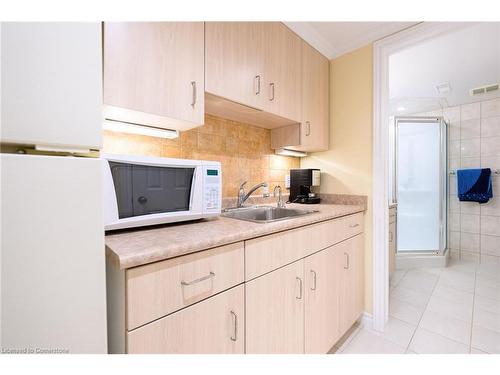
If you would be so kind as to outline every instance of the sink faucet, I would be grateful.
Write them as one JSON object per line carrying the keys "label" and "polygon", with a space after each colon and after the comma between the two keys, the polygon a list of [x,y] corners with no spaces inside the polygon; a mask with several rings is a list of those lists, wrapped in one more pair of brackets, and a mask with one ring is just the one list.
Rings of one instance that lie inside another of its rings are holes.
{"label": "sink faucet", "polygon": [[277,207],[280,208],[286,208],[286,205],[283,199],[282,190],[281,186],[280,185],[276,185],[273,192],[273,195],[276,199],[276,191],[278,191]]}
{"label": "sink faucet", "polygon": [[[245,194],[244,188],[245,184],[246,186],[247,180],[240,185],[238,196],[238,203],[237,207],[242,207],[244,203],[250,196],[253,192],[262,187],[264,188],[268,188],[268,184],[265,182],[260,183],[251,188],[247,194]],[[266,189],[262,196],[265,198],[269,197],[269,194],[267,190]]]}

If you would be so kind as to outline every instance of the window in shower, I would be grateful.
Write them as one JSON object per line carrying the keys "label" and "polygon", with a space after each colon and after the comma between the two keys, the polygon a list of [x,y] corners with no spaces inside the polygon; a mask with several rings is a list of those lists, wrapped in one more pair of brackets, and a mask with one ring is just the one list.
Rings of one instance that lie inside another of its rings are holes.
{"label": "window in shower", "polygon": [[397,230],[397,253],[422,252],[439,252],[444,250],[446,246],[446,199],[447,195],[446,140],[446,126],[441,118],[414,117],[402,118],[395,117],[395,161],[394,192],[398,207]]}

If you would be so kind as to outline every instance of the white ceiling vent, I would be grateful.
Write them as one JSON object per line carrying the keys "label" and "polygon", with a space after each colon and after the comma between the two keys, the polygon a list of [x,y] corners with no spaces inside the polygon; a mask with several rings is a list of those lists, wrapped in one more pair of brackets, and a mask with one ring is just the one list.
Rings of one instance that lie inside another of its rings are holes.
{"label": "white ceiling vent", "polygon": [[438,94],[446,94],[450,92],[451,90],[451,88],[449,82],[444,82],[435,86],[435,89]]}
{"label": "white ceiling vent", "polygon": [[472,96],[484,94],[489,93],[494,91],[499,90],[499,84],[497,83],[498,84],[493,84],[480,87],[474,88],[470,90],[470,95]]}

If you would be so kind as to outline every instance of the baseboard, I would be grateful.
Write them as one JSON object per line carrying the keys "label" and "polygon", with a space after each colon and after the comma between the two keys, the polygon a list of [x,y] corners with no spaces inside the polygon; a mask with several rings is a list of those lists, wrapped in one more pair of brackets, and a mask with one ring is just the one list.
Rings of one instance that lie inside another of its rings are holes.
{"label": "baseboard", "polygon": [[412,254],[396,255],[396,270],[415,268],[420,267],[439,268],[443,268],[447,266],[449,255],[447,250],[442,254],[420,254],[416,253]]}
{"label": "baseboard", "polygon": [[365,312],[363,312],[359,320],[361,325],[366,328],[371,329],[373,328],[373,315],[369,313]]}

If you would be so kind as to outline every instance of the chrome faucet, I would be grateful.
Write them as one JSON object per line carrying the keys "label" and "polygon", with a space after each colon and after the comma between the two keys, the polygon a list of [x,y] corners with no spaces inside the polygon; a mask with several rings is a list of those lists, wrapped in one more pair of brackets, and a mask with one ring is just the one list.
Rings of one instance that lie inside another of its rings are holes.
{"label": "chrome faucet", "polygon": [[273,192],[273,195],[276,199],[276,192],[278,189],[278,193],[277,206],[279,208],[286,208],[286,205],[284,201],[282,193],[282,189],[280,185],[276,185]]}
{"label": "chrome faucet", "polygon": [[[244,188],[245,184],[246,186],[247,180],[240,185],[238,196],[238,202],[237,206],[238,208],[243,206],[244,202],[248,199],[253,192],[262,187],[267,188],[268,188],[268,184],[265,182],[260,183],[251,188],[248,193],[245,194]],[[269,197],[269,194],[267,190],[263,193],[263,197],[265,198]]]}

